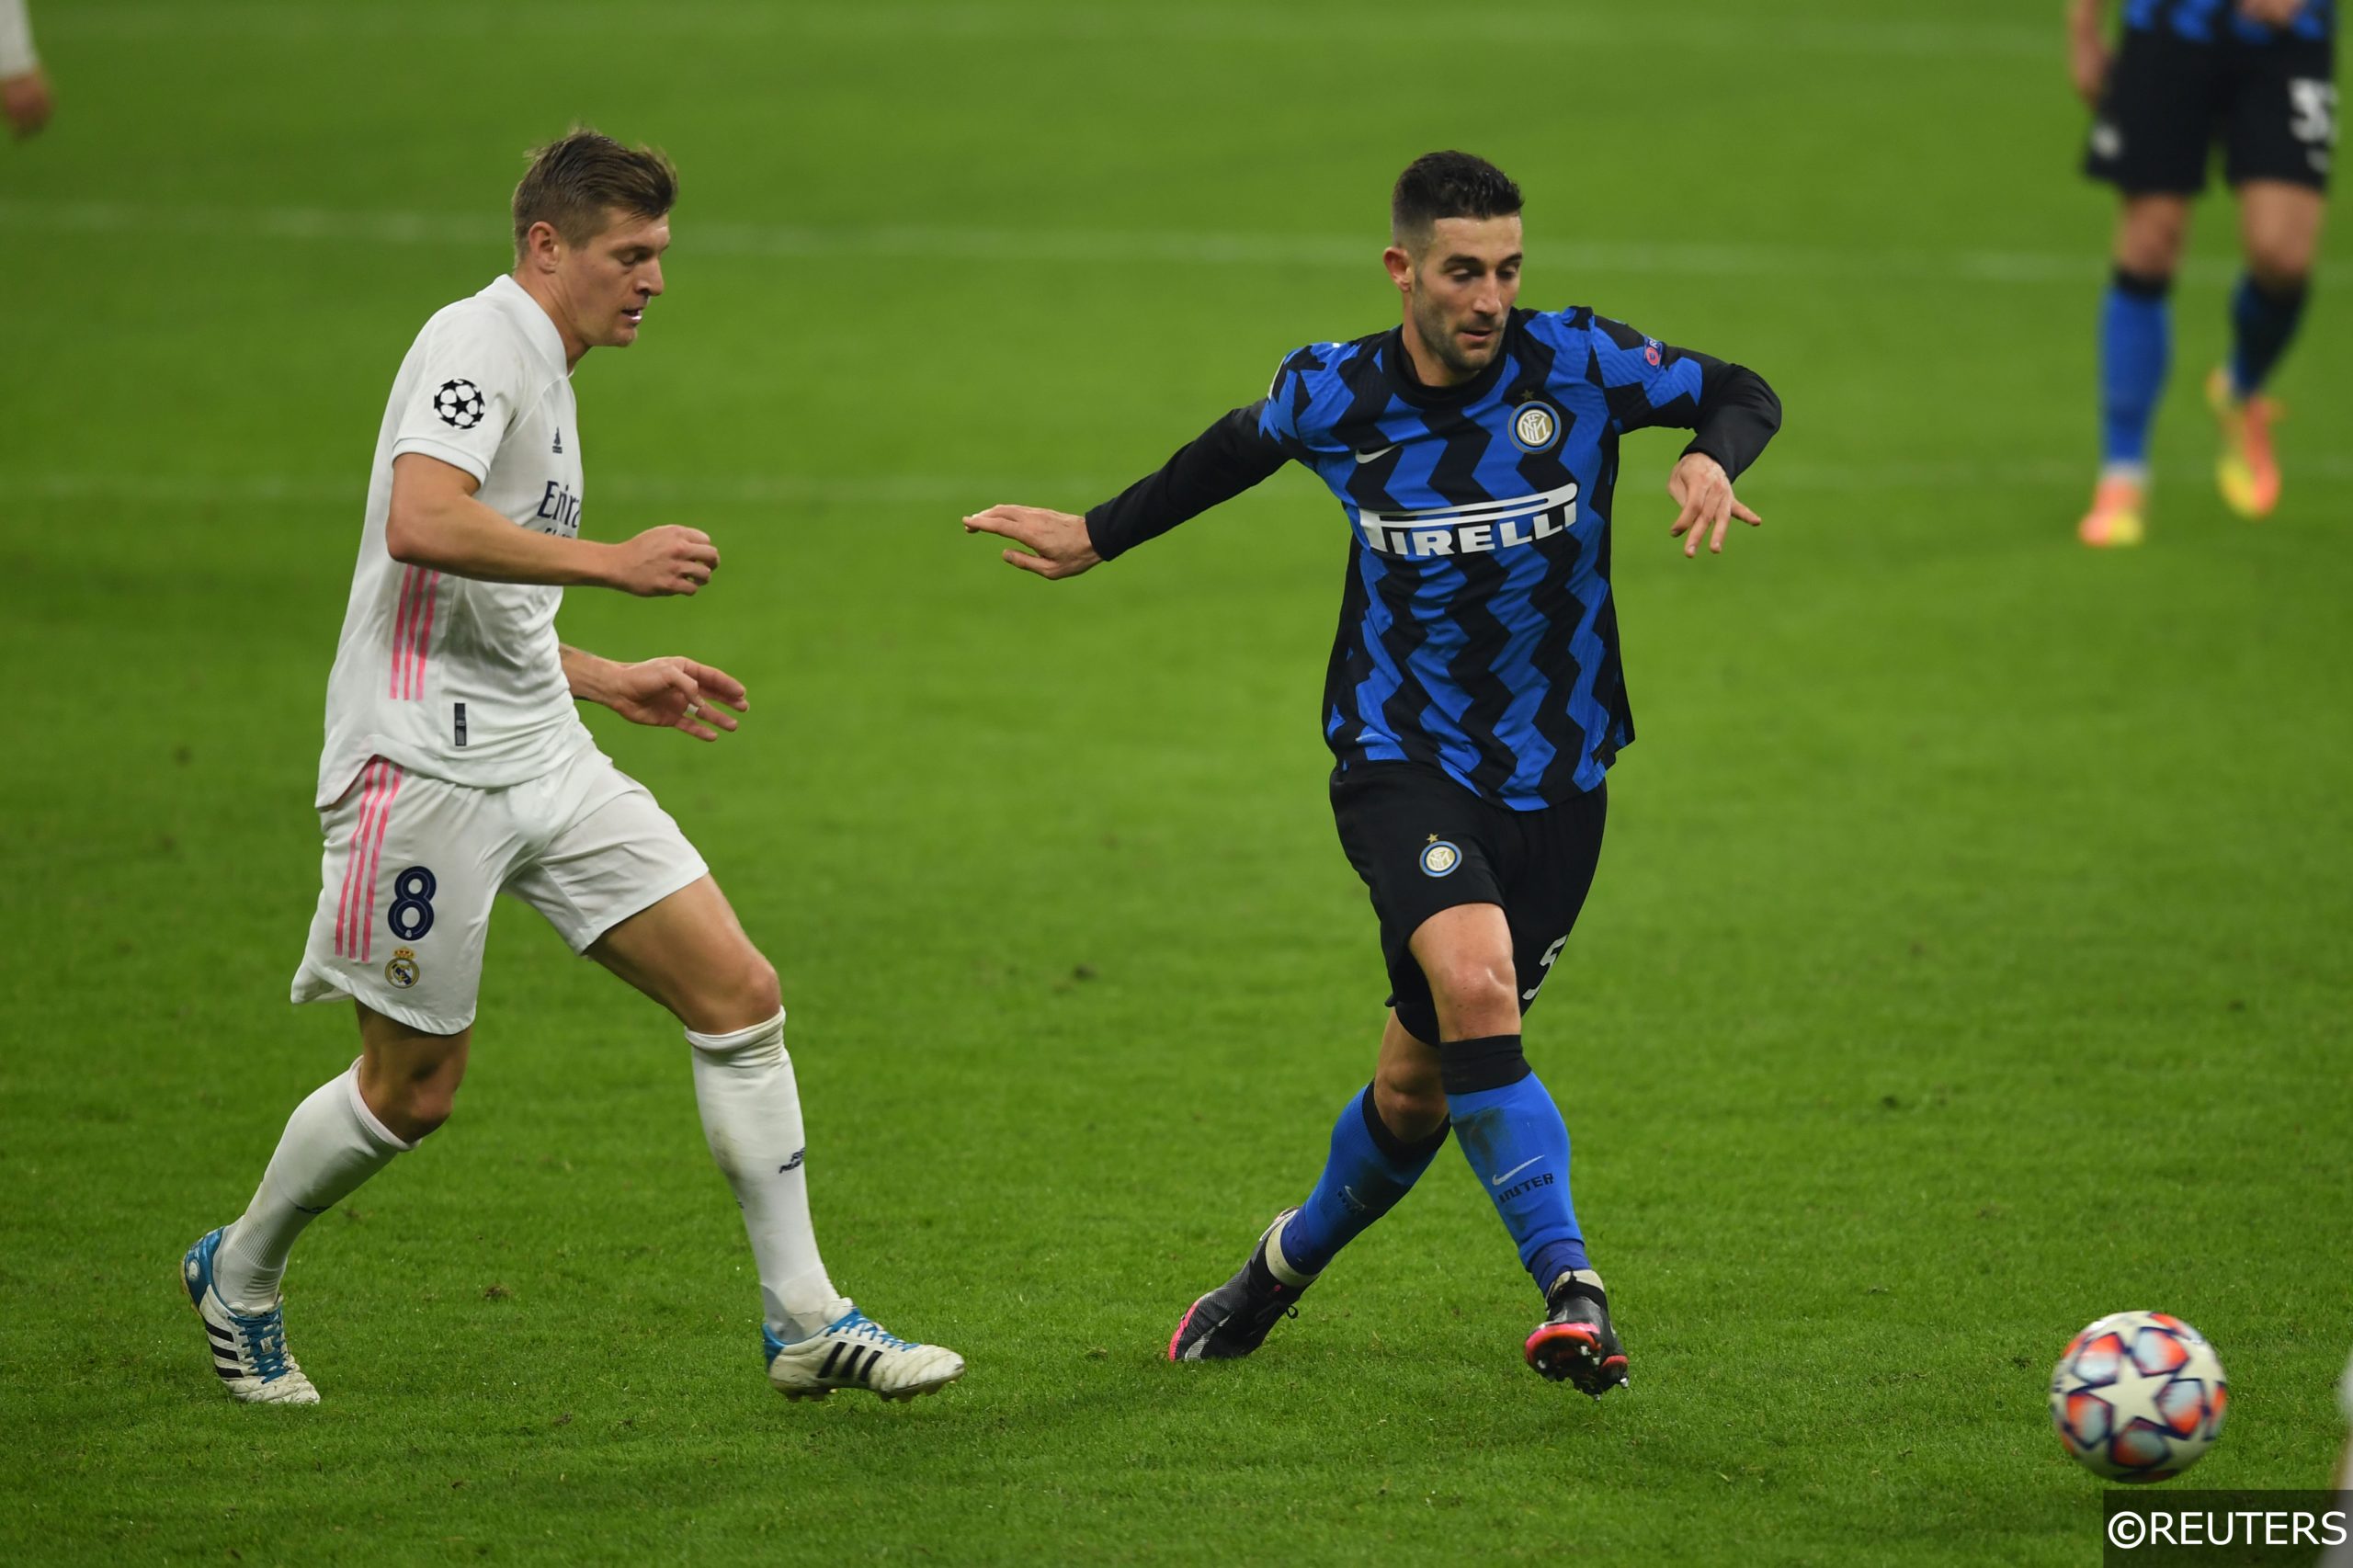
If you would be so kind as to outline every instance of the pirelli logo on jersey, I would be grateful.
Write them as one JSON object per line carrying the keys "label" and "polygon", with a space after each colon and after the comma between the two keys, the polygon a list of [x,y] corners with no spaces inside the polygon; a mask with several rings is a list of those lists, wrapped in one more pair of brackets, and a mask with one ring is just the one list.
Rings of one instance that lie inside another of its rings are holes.
{"label": "pirelli logo on jersey", "polygon": [[1412,511],[1381,512],[1367,508],[1359,511],[1359,527],[1366,544],[1381,554],[1417,559],[1485,553],[1526,545],[1574,528],[1579,488],[1574,481],[1559,488],[1537,494],[1455,507]]}

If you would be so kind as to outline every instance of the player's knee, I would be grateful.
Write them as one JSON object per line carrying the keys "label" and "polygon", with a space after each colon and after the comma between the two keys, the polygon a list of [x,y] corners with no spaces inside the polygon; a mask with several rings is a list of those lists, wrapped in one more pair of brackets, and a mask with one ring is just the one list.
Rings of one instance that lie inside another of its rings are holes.
{"label": "player's knee", "polygon": [[2136,277],[2153,282],[2169,282],[2178,267],[2187,238],[2188,218],[2186,204],[2165,202],[2137,203],[2129,208],[2117,234],[2114,258],[2119,267]]}
{"label": "player's knee", "polygon": [[1441,1076],[1435,1067],[1417,1065],[1410,1067],[1384,1062],[1376,1075],[1373,1087],[1374,1109],[1383,1126],[1401,1142],[1412,1143],[1427,1138],[1447,1119],[1448,1106]]}
{"label": "player's knee", "polygon": [[438,1130],[449,1120],[454,1110],[455,1085],[428,1085],[415,1086],[401,1104],[399,1123],[387,1119],[387,1122],[406,1140],[414,1142]]}
{"label": "player's knee", "polygon": [[692,1015],[682,1017],[688,1028],[707,1033],[724,1034],[748,1029],[774,1018],[781,1009],[780,982],[773,966],[760,952],[746,946],[741,956],[726,966],[722,978],[702,995],[693,999]]}
{"label": "player's knee", "polygon": [[1508,1033],[1517,1029],[1519,1012],[1515,973],[1508,956],[1478,955],[1447,959],[1427,977],[1447,1033]]}
{"label": "player's knee", "polygon": [[460,1080],[458,1074],[443,1071],[414,1075],[399,1074],[380,1085],[375,1094],[362,1094],[385,1127],[404,1141],[413,1142],[440,1129],[450,1118]]}
{"label": "player's knee", "polygon": [[2298,236],[2260,236],[2247,247],[2247,269],[2258,288],[2274,296],[2293,295],[2302,292],[2308,285],[2314,261],[2315,244]]}
{"label": "player's knee", "polygon": [[750,1022],[762,1022],[774,1017],[782,1007],[779,978],[772,964],[762,956],[755,953],[746,970],[739,1002],[751,1016]]}

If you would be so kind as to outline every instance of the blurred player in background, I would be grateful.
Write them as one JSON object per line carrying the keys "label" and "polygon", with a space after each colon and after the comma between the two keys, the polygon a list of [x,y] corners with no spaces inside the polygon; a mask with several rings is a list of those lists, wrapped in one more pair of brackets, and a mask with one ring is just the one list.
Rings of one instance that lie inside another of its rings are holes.
{"label": "blurred player in background", "polygon": [[954,1352],[895,1339],[838,1295],[823,1267],[808,1212],[802,1122],[776,976],[675,822],[597,747],[575,706],[595,700],[632,721],[714,741],[746,707],[743,687],[723,672],[679,656],[621,665],[558,642],[554,621],[565,585],[604,586],[641,596],[692,595],[711,579],[721,557],[701,531],[672,525],[611,545],[580,539],[583,444],[569,376],[591,347],[631,345],[662,281],[676,178],[666,158],[582,130],[540,150],[513,199],[516,269],[430,319],[400,368],[380,432],[357,568],[330,687],[316,800],[324,830],[324,882],[293,999],[356,1001],[363,1055],[297,1108],[244,1214],[188,1249],[184,1278],[224,1388],[238,1401],[311,1404],[319,1396],[287,1348],[279,1287],[291,1245],[308,1223],[444,1122],[466,1066],[491,903],[503,891],[536,907],[573,946],[669,1009],[686,1028],[699,1108],[710,1151],[736,1194],[758,1267],[770,1381],[795,1398],[858,1387],[895,1399],[937,1390],[964,1370]]}
{"label": "blurred player in background", "polygon": [[54,107],[51,87],[34,48],[25,0],[0,0],[0,116],[5,116],[15,137],[20,140],[37,133],[48,123]]}
{"label": "blurred player in background", "polygon": [[[1753,371],[1660,342],[1582,307],[1550,313],[1515,308],[1522,265],[1521,193],[1498,168],[1462,153],[1437,153],[1409,165],[1392,192],[1392,244],[1382,258],[1402,301],[1402,325],[1350,342],[1313,344],[1284,358],[1265,398],[1223,415],[1154,473],[1083,516],[1002,505],[964,519],[967,528],[1013,539],[1008,562],[1051,579],[1080,574],[1246,490],[1294,460],[1313,469],[1340,502],[1351,530],[1349,563],[1323,705],[1323,728],[1336,762],[1330,792],[1342,846],[1370,891],[1392,994],[1373,1080],[1338,1112],[1324,1172],[1304,1203],[1278,1214],[1233,1278],[1193,1302],[1171,1335],[1172,1360],[1246,1357],[1347,1244],[1403,1199],[1453,1131],[1547,1305],[1522,1351],[1531,1368],[1597,1397],[1626,1381],[1627,1361],[1570,1199],[1570,1141],[1561,1112],[1522,1053],[1522,1016],[1559,960],[1598,862],[1609,764],[1632,737],[1608,568],[1620,435],[1652,425],[1698,429],[1667,481],[1686,555],[1721,548],[1729,519],[1761,520],[1733,497],[1733,483],[1779,428],[1779,403]],[[1608,1072],[1589,1052],[1574,1071],[1588,1082]]]}
{"label": "blurred player in background", "polygon": [[2187,237],[2190,200],[2204,190],[2212,144],[2222,143],[2224,178],[2237,195],[2245,269],[2232,298],[2233,347],[2226,364],[2212,370],[2205,391],[2221,429],[2218,483],[2226,504],[2242,517],[2262,518],[2276,507],[2281,485],[2269,430],[2278,410],[2261,393],[2293,336],[2304,308],[2318,244],[2336,131],[2335,0],[2124,0],[2121,44],[2111,53],[2105,31],[2105,0],[2070,0],[2071,61],[2076,89],[2096,109],[2086,164],[2088,175],[2116,186],[2123,199],[2100,327],[2103,421],[2102,465],[2092,506],[2078,534],[2091,547],[2131,546],[2143,540],[2149,477],[2148,434],[2170,362],[2169,292]]}

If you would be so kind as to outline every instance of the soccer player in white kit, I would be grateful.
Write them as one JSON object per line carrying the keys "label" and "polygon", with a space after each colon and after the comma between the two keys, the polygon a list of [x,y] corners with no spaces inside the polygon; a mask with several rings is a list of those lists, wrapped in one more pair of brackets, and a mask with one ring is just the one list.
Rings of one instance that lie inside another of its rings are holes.
{"label": "soccer player in white kit", "polygon": [[663,155],[579,130],[539,151],[514,197],[516,270],[431,317],[400,366],[377,444],[358,565],[330,684],[316,801],[324,832],[324,883],[292,998],[356,1002],[363,1054],[296,1108],[244,1213],[188,1249],[183,1273],[222,1385],[238,1401],[311,1404],[319,1395],[286,1346],[279,1288],[290,1250],[304,1226],[446,1120],[467,1061],[490,903],[503,891],[536,907],[572,945],[668,1008],[685,1027],[706,1140],[740,1204],[759,1271],[770,1381],[790,1397],[822,1397],[841,1387],[906,1399],[941,1387],[964,1370],[955,1352],[892,1336],[835,1291],[822,1264],[808,1212],[802,1124],[776,976],[673,819],[596,747],[574,703],[596,700],[633,721],[714,741],[745,708],[744,687],[720,670],[680,657],[619,665],[559,642],[553,622],[564,585],[608,586],[643,597],[696,593],[721,561],[704,532],[664,526],[613,545],[581,540],[582,446],[569,373],[590,347],[632,344],[662,278],[676,174]]}

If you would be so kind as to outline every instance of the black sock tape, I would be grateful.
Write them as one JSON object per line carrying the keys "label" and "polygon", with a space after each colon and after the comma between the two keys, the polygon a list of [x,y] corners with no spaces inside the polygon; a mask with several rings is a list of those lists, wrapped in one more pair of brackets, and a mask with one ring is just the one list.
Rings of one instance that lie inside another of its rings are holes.
{"label": "black sock tape", "polygon": [[2168,295],[2174,280],[2170,275],[2154,276],[2134,273],[2119,265],[2113,269],[2112,279],[2114,287],[2127,295],[2144,300],[2162,301]]}
{"label": "black sock tape", "polygon": [[1532,1070],[1522,1053],[1522,1037],[1517,1033],[1444,1042],[1440,1044],[1442,1085],[1449,1095],[1472,1093],[1506,1086],[1529,1075]]}
{"label": "black sock tape", "polygon": [[2310,289],[2309,278],[2283,284],[2268,283],[2250,273],[2246,279],[2252,289],[2275,309],[2286,312],[2300,312],[2306,301]]}

